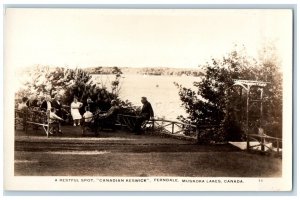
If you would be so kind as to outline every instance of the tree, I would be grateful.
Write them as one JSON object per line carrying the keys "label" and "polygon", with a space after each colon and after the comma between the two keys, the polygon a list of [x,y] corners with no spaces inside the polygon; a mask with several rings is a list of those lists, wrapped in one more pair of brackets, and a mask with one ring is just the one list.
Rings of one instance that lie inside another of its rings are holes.
{"label": "tree", "polygon": [[[278,66],[269,62],[258,62],[247,55],[245,48],[238,50],[233,50],[221,59],[214,59],[202,66],[205,71],[205,75],[197,82],[194,82],[194,86],[198,89],[195,91],[190,88],[186,88],[177,84],[179,90],[179,94],[182,104],[188,113],[188,117],[179,116],[178,119],[186,123],[191,123],[199,126],[204,125],[222,125],[221,128],[216,129],[203,133],[202,138],[203,142],[231,140],[241,140],[242,138],[243,128],[241,122],[236,118],[234,108],[237,105],[243,105],[244,100],[235,94],[230,94],[235,96],[229,96],[228,92],[231,88],[234,82],[234,79],[255,80],[270,82],[273,82],[267,86],[265,104],[266,111],[264,115],[266,124],[272,121],[279,121],[280,117],[278,116],[280,112],[275,114],[276,106],[282,106],[282,99],[280,86],[281,82],[280,74],[278,71]],[[235,98],[235,102],[229,101]],[[276,119],[273,118],[277,115]]]}
{"label": "tree", "polygon": [[264,118],[265,128],[270,135],[277,137],[282,137],[282,98],[283,100],[282,93],[282,82],[281,61],[274,41],[266,41],[263,46],[259,51],[259,62],[261,63],[262,67],[260,71],[262,79],[270,83],[265,91],[265,99],[266,103],[264,105]]}
{"label": "tree", "polygon": [[62,100],[64,103],[69,105],[73,101],[74,96],[78,97],[80,101],[85,101],[90,96],[93,100],[97,100],[99,98],[104,98],[110,100],[117,99],[116,93],[109,92],[106,88],[100,88],[97,84],[93,83],[91,75],[87,72],[81,69],[72,69],[56,67],[57,68],[52,68],[45,66],[37,66],[25,73],[29,76],[25,84],[26,88],[17,92],[19,94],[28,96],[32,96],[33,98],[37,98],[40,96],[44,96],[49,95],[53,97],[57,94],[62,95]]}
{"label": "tree", "polygon": [[120,68],[116,67],[113,67],[112,74],[116,75],[115,76],[115,80],[111,82],[113,83],[111,83],[112,89],[112,93],[116,95],[116,97],[119,93],[121,89],[120,84],[121,76],[122,72]]}
{"label": "tree", "polygon": [[70,105],[75,95],[81,102],[85,102],[89,96],[94,102],[109,104],[112,99],[116,100],[121,108],[119,113],[130,114],[135,113],[132,103],[127,100],[121,100],[119,97],[120,86],[119,85],[122,72],[119,68],[115,67],[113,68],[113,72],[115,75],[115,80],[111,84],[112,90],[108,91],[106,87],[98,83],[94,83],[90,74],[84,70],[80,69],[71,69],[59,67],[52,68],[47,66],[36,66],[24,72],[27,78],[26,82],[24,83],[25,87],[17,92],[16,93],[16,99],[20,99],[23,97],[30,97],[30,99],[35,99],[49,95],[53,97],[57,94],[60,94],[62,98],[62,102],[66,105]]}

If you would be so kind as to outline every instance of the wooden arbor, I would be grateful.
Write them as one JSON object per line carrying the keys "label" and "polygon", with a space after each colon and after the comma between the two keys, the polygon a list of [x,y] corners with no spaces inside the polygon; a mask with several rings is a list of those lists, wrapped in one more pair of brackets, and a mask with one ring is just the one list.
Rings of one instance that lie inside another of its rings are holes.
{"label": "wooden arbor", "polygon": [[[241,101],[239,105],[237,117],[239,121],[243,124],[243,128],[246,134],[247,140],[247,147],[248,151],[251,148],[250,143],[250,136],[263,136],[264,132],[262,127],[263,125],[263,105],[264,89],[268,83],[267,82],[248,80],[234,80],[233,88],[237,88],[234,91],[237,92],[240,97]],[[264,142],[265,144],[264,138],[261,137],[260,143],[264,143],[260,147],[263,152],[265,147]]]}

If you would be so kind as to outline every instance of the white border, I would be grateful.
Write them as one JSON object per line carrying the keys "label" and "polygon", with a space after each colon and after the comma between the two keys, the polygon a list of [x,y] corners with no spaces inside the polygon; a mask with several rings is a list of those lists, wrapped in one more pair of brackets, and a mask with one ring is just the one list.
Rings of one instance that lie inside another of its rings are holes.
{"label": "white border", "polygon": [[[90,3],[113,4],[121,4],[125,3],[134,4],[140,3],[138,4],[146,4],[151,3],[164,4],[169,3],[178,4],[182,3],[187,4],[201,3],[214,4],[222,4],[226,3],[228,4],[235,3],[239,3],[241,2],[233,1],[211,1],[165,1],[167,0],[159,1],[142,1],[144,2],[138,1],[114,1],[116,0],[108,1],[92,1],[90,0],[86,1],[82,1],[76,0],[71,2],[74,3],[72,4],[77,3],[86,4]],[[51,4],[49,3],[65,4],[70,3],[70,1],[61,1],[55,0],[53,1],[28,1],[25,3],[42,4],[40,3]],[[251,1],[243,1],[243,4],[248,4],[246,3],[253,4],[274,4],[274,1],[265,1],[253,0]],[[24,4],[24,1],[21,1],[5,0],[4,3],[9,4]],[[290,4],[297,4],[297,1],[286,1],[280,0],[282,1],[276,1],[277,5],[279,3],[285,4],[289,3]],[[3,112],[1,112],[1,119],[3,119]],[[292,91],[292,89],[291,88],[288,94],[290,95]],[[1,32],[3,36],[3,34],[2,25],[1,27]],[[3,101],[1,101],[1,108],[3,108],[3,104],[2,106]],[[296,111],[295,109],[294,112],[299,112],[298,107]],[[1,77],[0,75],[1,80],[3,80],[3,73]],[[298,70],[294,69],[297,73],[298,76]],[[1,156],[3,159],[3,155],[1,151]],[[276,199],[276,197],[271,197],[273,198],[271,199]],[[299,25],[299,23],[297,20],[297,25]],[[1,60],[3,60],[3,58],[1,55]],[[298,86],[297,88],[297,94],[298,92]],[[3,123],[3,120],[1,120],[1,123]],[[299,142],[299,136],[298,138],[297,136],[298,140]],[[3,11],[3,8],[0,9]],[[0,41],[3,43],[3,40]],[[298,16],[295,17],[298,18]],[[3,93],[2,96],[4,96]],[[0,136],[3,137],[3,135]],[[296,134],[298,133],[293,133]],[[245,198],[247,197],[242,197]]]}

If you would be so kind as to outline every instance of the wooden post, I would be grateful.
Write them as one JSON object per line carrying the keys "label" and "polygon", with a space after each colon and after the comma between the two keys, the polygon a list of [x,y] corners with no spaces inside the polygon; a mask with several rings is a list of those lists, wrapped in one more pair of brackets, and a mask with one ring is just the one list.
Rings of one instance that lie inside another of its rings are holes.
{"label": "wooden post", "polygon": [[247,91],[247,95],[246,98],[247,96],[246,103],[246,126],[247,142],[247,150],[250,150],[250,139],[248,133],[249,135],[249,92],[251,88],[249,87],[248,86],[246,93]]}
{"label": "wooden post", "polygon": [[265,145],[264,147],[265,139],[262,135],[261,140],[261,151],[264,152],[265,150]]}
{"label": "wooden post", "polygon": [[25,129],[25,133],[27,136],[28,129],[27,120],[28,114],[28,110],[26,109],[23,113],[23,129]]}
{"label": "wooden post", "polygon": [[50,125],[50,110],[47,110],[46,113],[47,119],[46,123],[47,123],[46,133],[47,135],[47,139],[49,137]]}
{"label": "wooden post", "polygon": [[278,156],[279,154],[279,141],[280,140],[276,139],[277,152]]}
{"label": "wooden post", "polygon": [[172,134],[174,134],[174,122],[172,122]]}
{"label": "wooden post", "polygon": [[262,126],[263,122],[262,124],[263,118],[263,88],[261,88],[260,103],[260,127],[262,127]]}
{"label": "wooden post", "polygon": [[155,129],[154,125],[155,127],[155,121],[156,120],[152,119],[152,133],[153,133]]}

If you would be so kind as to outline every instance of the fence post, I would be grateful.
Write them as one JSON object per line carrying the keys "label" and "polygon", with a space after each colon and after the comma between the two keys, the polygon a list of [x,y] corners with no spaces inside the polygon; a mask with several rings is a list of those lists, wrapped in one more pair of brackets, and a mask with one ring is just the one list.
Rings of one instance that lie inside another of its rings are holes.
{"label": "fence post", "polygon": [[172,134],[174,134],[174,122],[172,122]]}
{"label": "fence post", "polygon": [[47,138],[49,138],[50,124],[50,110],[47,110],[46,113],[47,118],[46,116],[46,118],[47,122],[46,120],[47,126],[46,130]]}
{"label": "fence post", "polygon": [[23,117],[23,129],[25,129],[25,133],[27,136],[28,130],[27,122],[28,114],[28,110],[27,108],[24,112]]}
{"label": "fence post", "polygon": [[250,148],[250,139],[248,133],[246,137],[247,137],[247,149],[249,152]]}
{"label": "fence post", "polygon": [[261,137],[261,151],[264,152],[265,150],[265,145],[264,147],[265,143],[265,138],[263,137]]}
{"label": "fence post", "polygon": [[155,129],[154,125],[155,127],[155,121],[156,120],[152,119],[152,133],[153,133]]}
{"label": "fence post", "polygon": [[279,156],[279,140],[277,138],[276,141],[277,153]]}

